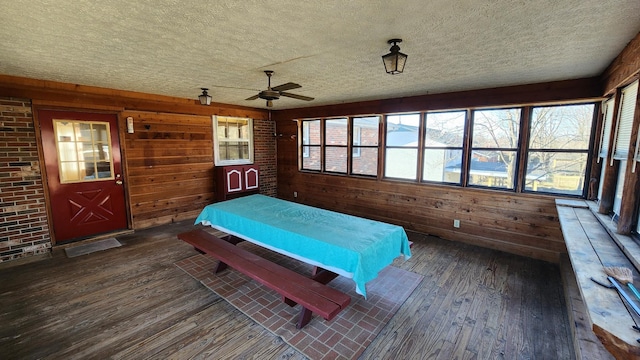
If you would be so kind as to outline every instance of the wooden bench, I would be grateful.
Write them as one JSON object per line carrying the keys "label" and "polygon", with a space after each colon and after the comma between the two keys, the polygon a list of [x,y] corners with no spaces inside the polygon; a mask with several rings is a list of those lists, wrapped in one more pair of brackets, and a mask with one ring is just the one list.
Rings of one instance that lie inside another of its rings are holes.
{"label": "wooden bench", "polygon": [[[557,199],[556,205],[562,231],[572,268],[580,295],[580,299],[567,298],[568,305],[579,299],[584,306],[584,312],[573,310],[573,315],[577,315],[573,322],[574,341],[583,342],[576,345],[576,355],[578,359],[592,359],[609,358],[611,354],[617,359],[635,358],[640,357],[640,333],[632,327],[639,319],[629,311],[615,289],[608,289],[597,284],[590,279],[593,278],[603,283],[610,284],[604,271],[604,267],[626,267],[633,270],[634,277],[638,279],[638,273],[614,238],[619,237],[611,233],[605,224],[611,219],[601,217],[585,201]],[[588,323],[584,328],[591,329],[610,354],[595,355],[599,348],[592,345],[585,334],[577,335],[581,327],[580,318],[585,318]]]}
{"label": "wooden bench", "polygon": [[219,266],[213,271],[218,272],[223,270],[227,265],[275,291],[283,296],[283,301],[292,307],[299,303],[302,307],[296,326],[299,330],[310,321],[312,313],[316,313],[328,321],[332,319],[352,301],[350,296],[305,276],[283,267],[213,235],[203,230],[195,230],[179,234],[178,238],[190,244],[200,251],[219,260],[223,266]]}

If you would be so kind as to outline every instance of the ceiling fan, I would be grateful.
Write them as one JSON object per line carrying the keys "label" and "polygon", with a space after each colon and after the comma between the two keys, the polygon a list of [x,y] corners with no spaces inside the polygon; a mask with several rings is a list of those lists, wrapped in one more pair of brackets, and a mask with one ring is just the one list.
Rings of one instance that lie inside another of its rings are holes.
{"label": "ceiling fan", "polygon": [[271,70],[266,70],[264,71],[268,78],[268,86],[267,90],[260,91],[259,93],[246,99],[247,100],[254,100],[259,98],[266,100],[266,107],[272,107],[273,105],[272,101],[278,99],[282,96],[288,97],[300,100],[309,101],[314,100],[314,98],[296,94],[285,92],[288,90],[296,89],[301,87],[301,85],[295,83],[289,82],[272,88],[270,82],[273,71]]}

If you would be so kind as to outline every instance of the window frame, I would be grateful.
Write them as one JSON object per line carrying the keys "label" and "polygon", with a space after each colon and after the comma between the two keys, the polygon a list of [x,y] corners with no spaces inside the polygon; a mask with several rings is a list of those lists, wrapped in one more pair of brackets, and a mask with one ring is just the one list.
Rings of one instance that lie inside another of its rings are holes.
{"label": "window frame", "polygon": [[[355,116],[349,117],[349,125],[351,132],[349,137],[350,141],[349,145],[351,149],[350,154],[350,160],[348,172],[350,176],[377,178],[380,171],[380,149],[381,147],[380,134],[382,118],[380,115],[364,115],[360,116]],[[354,170],[354,158],[362,159],[362,149],[375,149],[376,153],[375,174],[355,173]],[[376,145],[363,145],[362,136],[362,132],[363,126],[357,126],[356,123],[358,119],[366,119],[369,118],[377,118],[377,125],[375,133],[377,134]],[[358,139],[356,142],[356,136]]]}
{"label": "window frame", "polygon": [[[585,198],[589,189],[588,186],[590,176],[592,159],[594,155],[595,147],[595,128],[597,121],[597,113],[599,108],[595,102],[583,102],[581,103],[567,103],[559,104],[537,105],[529,107],[527,125],[528,133],[526,137],[527,142],[526,147],[526,154],[522,163],[523,167],[523,175],[520,180],[523,193],[544,194]],[[533,138],[531,132],[533,129],[533,124],[535,109],[540,108],[547,108],[570,107],[572,106],[592,106],[590,123],[588,127],[589,135],[586,149],[570,148],[554,148],[550,147],[542,148],[534,148],[531,143]],[[582,184],[582,191],[578,194],[573,194],[557,191],[540,191],[527,189],[527,177],[530,155],[532,152],[555,153],[578,154],[586,154]]]}
{"label": "window frame", "polygon": [[[423,129],[423,138],[421,151],[422,153],[422,167],[420,175],[420,181],[424,183],[437,184],[445,184],[449,185],[462,186],[464,178],[467,159],[465,155],[465,146],[470,124],[469,119],[471,112],[467,109],[453,109],[449,110],[431,111],[424,112],[423,119],[424,124]],[[458,113],[456,112],[464,113],[464,121],[460,146],[452,146],[448,145],[444,146],[431,146],[427,145],[428,117],[431,114]],[[458,182],[454,182],[429,180],[425,180],[425,171],[424,164],[426,157],[426,151],[430,149],[433,150],[442,150],[446,151],[451,150],[459,150],[461,153],[461,160],[459,180]]]}
{"label": "window frame", "polygon": [[[382,158],[382,173],[381,175],[383,179],[389,179],[401,181],[406,181],[419,182],[421,177],[422,161],[421,151],[423,138],[422,134],[424,125],[424,112],[409,112],[405,113],[393,113],[384,115],[383,141],[378,141],[384,143]],[[417,140],[415,146],[407,146],[389,145],[388,143],[389,127],[389,117],[402,116],[411,116],[414,115],[418,115]],[[389,176],[387,170],[387,158],[389,149],[397,149],[402,150],[411,149],[415,149],[416,153],[416,172],[414,178],[409,178]]]}
{"label": "window frame", "polygon": [[[242,165],[253,164],[254,160],[254,147],[253,124],[253,119],[251,118],[228,116],[212,115],[213,136],[214,156],[214,162],[215,166]],[[218,133],[219,123],[221,119],[234,119],[247,120],[247,138],[239,137],[236,139],[228,139],[228,136],[220,138]],[[226,143],[230,143],[233,142],[247,143],[248,159],[220,159],[220,145]]]}
{"label": "window frame", "polygon": [[[347,173],[330,172],[325,170],[324,164],[325,160],[321,160],[322,165],[320,169],[303,169],[304,149],[303,140],[299,144],[299,171],[345,176],[360,177],[367,177],[373,179],[413,183],[417,184],[453,186],[521,193],[528,193],[557,196],[585,198],[588,190],[588,183],[583,186],[582,195],[551,192],[531,191],[526,189],[526,169],[529,151],[529,126],[531,122],[531,113],[535,107],[564,106],[587,104],[594,104],[590,139],[589,137],[587,168],[585,180],[590,177],[591,163],[595,149],[595,135],[597,112],[600,108],[597,101],[589,100],[575,100],[577,101],[536,103],[487,107],[474,107],[443,109],[431,109],[423,111],[399,112],[376,115],[353,115],[347,116],[350,135],[348,145],[348,169]],[[424,180],[424,163],[425,151],[440,146],[425,145],[426,139],[427,115],[433,113],[457,112],[455,111],[466,111],[462,146],[443,146],[458,151],[462,151],[462,165],[460,183]],[[473,147],[474,117],[475,113],[480,111],[505,110],[514,109],[519,116],[517,127],[516,147]],[[472,165],[471,154],[478,149],[485,151],[510,151],[514,156],[513,182],[509,187],[499,186],[489,186],[470,182],[470,173]],[[365,147],[356,145],[353,136],[358,132],[353,129],[353,119],[368,116],[378,116],[380,120],[378,140],[378,159],[376,175],[355,174],[352,167],[355,147]],[[400,115],[415,115],[419,116],[417,138],[417,146],[397,146],[388,144],[389,117]],[[416,151],[416,178],[403,178],[388,175],[387,166],[387,150],[396,148],[409,148]],[[296,119],[298,123],[300,136],[304,137],[303,126],[304,121],[320,121],[324,137],[324,121],[341,117],[333,116],[325,118]],[[324,158],[325,139],[321,139],[321,144],[315,146],[322,148],[321,153]]]}
{"label": "window frame", "polygon": [[[518,188],[522,158],[521,153],[523,143],[522,138],[524,132],[522,130],[524,115],[526,111],[525,106],[515,107],[512,106],[508,107],[501,107],[479,108],[471,109],[469,119],[469,130],[470,138],[469,142],[468,159],[465,170],[467,178],[466,187],[479,188],[516,192]],[[483,111],[491,111],[512,110],[519,110],[519,117],[517,129],[518,133],[516,137],[516,148],[504,147],[474,147],[473,143],[476,136],[475,127],[475,113]],[[515,158],[511,184],[511,187],[494,186],[475,184],[471,183],[471,174],[473,163],[472,159],[474,150],[480,150],[486,152],[512,152]]]}

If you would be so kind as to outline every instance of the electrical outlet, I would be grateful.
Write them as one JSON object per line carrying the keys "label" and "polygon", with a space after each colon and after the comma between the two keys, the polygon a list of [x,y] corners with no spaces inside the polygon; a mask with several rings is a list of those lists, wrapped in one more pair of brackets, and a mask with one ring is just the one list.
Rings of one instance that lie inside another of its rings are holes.
{"label": "electrical outlet", "polygon": [[454,219],[453,224],[454,228],[460,228],[460,220],[456,219]]}
{"label": "electrical outlet", "polygon": [[297,198],[298,194],[297,191],[294,191],[293,193],[293,197],[296,198]]}

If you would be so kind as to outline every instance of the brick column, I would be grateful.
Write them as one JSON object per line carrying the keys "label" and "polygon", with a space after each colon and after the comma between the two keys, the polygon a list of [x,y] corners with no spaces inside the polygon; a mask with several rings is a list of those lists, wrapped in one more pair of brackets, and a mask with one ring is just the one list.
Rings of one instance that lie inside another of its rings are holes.
{"label": "brick column", "polygon": [[30,100],[7,98],[0,98],[0,263],[36,255],[40,255],[48,253],[51,247],[51,240],[49,234],[46,206],[31,105]]}

